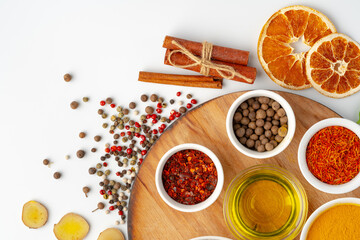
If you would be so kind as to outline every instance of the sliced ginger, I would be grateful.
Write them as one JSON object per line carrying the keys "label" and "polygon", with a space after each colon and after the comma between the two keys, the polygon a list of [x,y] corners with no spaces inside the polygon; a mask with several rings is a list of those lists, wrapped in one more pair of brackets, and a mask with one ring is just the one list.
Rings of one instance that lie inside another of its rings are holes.
{"label": "sliced ginger", "polygon": [[36,229],[41,227],[46,224],[46,223],[48,219],[48,212],[45,206],[44,206],[38,202],[32,200],[24,204],[22,212],[22,220],[25,225],[30,228]]}
{"label": "sliced ginger", "polygon": [[54,225],[54,229],[53,230],[55,235],[58,240],[80,240],[84,238],[85,238],[89,231],[89,225],[87,221],[81,216],[77,214],[73,213],[69,213],[65,215],[64,215],[58,223]]}
{"label": "sliced ginger", "polygon": [[116,228],[109,228],[100,233],[100,234],[97,240],[125,240],[124,236],[120,230]]}

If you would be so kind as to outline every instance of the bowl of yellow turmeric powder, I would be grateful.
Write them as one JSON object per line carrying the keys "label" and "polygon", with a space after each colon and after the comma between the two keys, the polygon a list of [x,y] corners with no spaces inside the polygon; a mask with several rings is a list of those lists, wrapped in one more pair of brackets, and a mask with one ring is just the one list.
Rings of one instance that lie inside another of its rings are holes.
{"label": "bowl of yellow turmeric powder", "polygon": [[329,240],[356,240],[360,239],[360,229],[359,225],[360,221],[360,198],[340,198],[328,202],[324,204],[314,211],[305,224],[300,237],[300,240],[320,240],[324,239]]}

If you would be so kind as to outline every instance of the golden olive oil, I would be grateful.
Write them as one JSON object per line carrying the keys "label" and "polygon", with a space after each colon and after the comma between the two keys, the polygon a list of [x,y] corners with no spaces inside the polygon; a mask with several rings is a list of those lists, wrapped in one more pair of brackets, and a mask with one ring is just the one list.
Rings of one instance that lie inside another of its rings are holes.
{"label": "golden olive oil", "polygon": [[[282,239],[287,236],[294,234],[290,233],[295,229],[298,224],[299,216],[301,212],[300,206],[302,201],[297,191],[288,179],[279,172],[274,171],[267,169],[261,169],[246,176],[239,183],[235,183],[235,187],[229,191],[228,205],[229,219],[233,228],[237,232],[241,232],[243,237],[238,239]],[[295,237],[298,233],[294,233]]]}
{"label": "golden olive oil", "polygon": [[242,194],[239,200],[239,214],[246,226],[258,232],[267,233],[276,231],[285,225],[290,216],[292,205],[290,197],[286,189],[276,182],[269,180],[260,180],[254,182],[247,187]]}

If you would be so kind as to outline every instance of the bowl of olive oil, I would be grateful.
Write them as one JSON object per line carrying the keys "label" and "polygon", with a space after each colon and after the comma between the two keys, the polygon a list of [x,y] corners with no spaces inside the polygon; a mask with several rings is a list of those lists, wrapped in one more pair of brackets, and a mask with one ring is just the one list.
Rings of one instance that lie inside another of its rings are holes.
{"label": "bowl of olive oil", "polygon": [[300,232],[307,218],[308,208],[308,202],[306,193],[302,185],[291,173],[284,169],[276,166],[268,165],[258,165],[244,170],[237,175],[232,181],[228,187],[225,195],[223,212],[227,226],[237,239],[248,240],[271,240],[294,239]]}

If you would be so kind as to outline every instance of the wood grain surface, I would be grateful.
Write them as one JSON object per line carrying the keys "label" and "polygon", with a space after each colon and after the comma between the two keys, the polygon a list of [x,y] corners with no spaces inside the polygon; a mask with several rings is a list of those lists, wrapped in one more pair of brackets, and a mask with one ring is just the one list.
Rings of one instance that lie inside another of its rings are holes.
{"label": "wood grain surface", "polygon": [[[259,164],[272,164],[285,168],[294,174],[303,185],[307,193],[309,202],[309,211],[308,216],[321,205],[336,198],[360,196],[360,189],[347,194],[335,195],[323,193],[310,185],[301,174],[297,161],[297,150],[302,137],[308,128],[322,119],[333,117],[340,117],[335,112],[317,102],[301,96],[284,92],[277,92],[287,100],[294,110],[296,121],[296,130],[294,138],[288,147],[280,154],[272,158],[259,160],[248,157],[237,151],[233,146],[227,136],[225,123],[227,112],[234,100],[245,92],[236,92],[209,101],[187,113],[166,130],[149,152],[139,172],[132,191],[129,208],[129,238],[134,240],[147,239],[181,240],[210,235],[221,236],[235,239],[226,226],[223,215],[223,200],[227,187],[233,178],[243,169]],[[213,151],[221,161],[224,170],[225,178],[224,187],[217,201],[206,209],[195,213],[185,213],[172,209],[162,200],[156,189],[154,177],[157,165],[163,154],[173,147],[185,143],[195,143],[203,145]]]}

